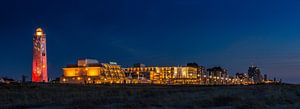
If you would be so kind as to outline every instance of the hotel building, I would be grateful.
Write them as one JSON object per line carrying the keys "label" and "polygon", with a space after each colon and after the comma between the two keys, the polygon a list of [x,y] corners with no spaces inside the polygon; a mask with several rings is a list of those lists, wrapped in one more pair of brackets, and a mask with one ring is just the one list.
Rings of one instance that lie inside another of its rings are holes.
{"label": "hotel building", "polygon": [[60,79],[60,82],[63,83],[73,83],[86,84],[93,83],[91,84],[112,83],[124,83],[125,81],[125,77],[124,73],[121,68],[121,66],[114,62],[106,63],[100,63],[96,60],[92,59],[81,59],[75,64],[68,65],[64,68],[63,69],[63,75]]}
{"label": "hotel building", "polygon": [[146,80],[149,80],[150,83],[155,84],[200,84],[201,82],[201,77],[200,72],[198,72],[197,68],[184,66],[184,67],[169,66],[167,67],[136,67],[124,68],[125,73],[129,78],[130,81],[134,83],[138,83],[142,82]]}
{"label": "hotel building", "polygon": [[254,83],[253,80],[248,77],[241,74],[237,74],[234,78],[229,76],[227,70],[220,67],[215,67],[207,69],[206,73],[203,66],[199,66],[195,63],[190,63],[185,66],[146,66],[140,63],[136,64],[132,67],[125,68],[121,68],[121,66],[114,62],[106,63],[100,63],[96,60],[92,59],[81,59],[75,64],[71,64],[66,66],[63,70],[63,75],[60,79],[60,83],[83,84],[112,84],[110,83],[119,84],[150,84],[173,85],[193,84],[200,85],[234,85],[241,84],[245,85]]}

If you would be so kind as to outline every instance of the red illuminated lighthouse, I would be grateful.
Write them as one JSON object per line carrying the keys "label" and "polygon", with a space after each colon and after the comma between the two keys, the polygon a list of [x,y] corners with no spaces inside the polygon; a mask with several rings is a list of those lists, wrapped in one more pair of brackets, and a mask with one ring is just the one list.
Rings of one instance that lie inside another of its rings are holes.
{"label": "red illuminated lighthouse", "polygon": [[47,69],[47,62],[46,45],[46,35],[42,29],[43,28],[37,28],[34,35],[33,42],[33,55],[32,72],[32,82],[48,82]]}

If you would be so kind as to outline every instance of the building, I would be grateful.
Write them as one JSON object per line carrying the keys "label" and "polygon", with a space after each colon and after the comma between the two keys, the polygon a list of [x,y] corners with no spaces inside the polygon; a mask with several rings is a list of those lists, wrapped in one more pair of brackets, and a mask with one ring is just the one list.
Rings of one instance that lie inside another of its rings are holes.
{"label": "building", "polygon": [[43,28],[37,28],[34,35],[33,40],[33,55],[32,72],[32,82],[48,82],[47,67],[47,61],[46,44],[46,35],[42,29]]}
{"label": "building", "polygon": [[12,83],[16,83],[18,82],[13,79],[5,77],[0,77],[0,84],[3,83],[8,84]]}
{"label": "building", "polygon": [[249,66],[248,73],[249,78],[252,78],[253,79],[255,83],[262,83],[263,79],[262,74],[261,76],[261,72],[259,68],[253,65],[250,67]]}
{"label": "building", "polygon": [[268,81],[268,79],[267,74],[264,74],[263,82],[264,81]]}
{"label": "building", "polygon": [[199,79],[200,77],[200,75],[198,75],[198,71],[197,68],[185,66],[181,67],[172,66],[162,67],[150,67],[146,66],[140,67],[137,66],[135,67],[124,68],[125,73],[129,78],[131,83],[143,83],[162,84],[200,84],[201,79]]}
{"label": "building", "polygon": [[205,73],[205,69],[204,66],[200,66],[196,63],[187,63],[187,67],[190,67],[197,68],[197,72],[199,76],[200,75],[202,77],[203,77]]}
{"label": "building", "polygon": [[236,73],[236,78],[242,79],[246,79],[249,78],[247,74],[245,73]]}
{"label": "building", "polygon": [[227,70],[221,67],[215,67],[207,69],[206,76],[208,79],[206,80],[206,84],[219,85],[227,84],[229,76]]}
{"label": "building", "polygon": [[62,83],[85,84],[105,84],[109,83],[125,84],[148,84],[171,85],[182,85],[186,84],[203,85],[243,85],[254,84],[253,79],[249,77],[246,73],[238,73],[234,76],[230,77],[227,70],[223,68],[219,67],[215,67],[208,69],[205,73],[204,67],[199,65],[195,63],[188,63],[187,66],[147,66],[144,64],[139,63],[132,66],[134,67],[123,68],[115,62],[104,63],[100,63],[94,59],[79,59],[76,64],[71,64],[66,66],[63,70],[63,76],[59,77],[59,82]]}
{"label": "building", "polygon": [[63,83],[72,83],[87,84],[91,83],[95,84],[110,83],[125,83],[125,75],[119,64],[118,66],[116,62],[104,63],[100,63],[96,60],[92,59],[79,59],[77,63],[78,64],[72,64],[68,65],[64,68],[63,69],[63,75],[60,79],[60,82]]}
{"label": "building", "polygon": [[236,73],[236,78],[238,79],[240,83],[245,85],[249,84],[253,84],[254,82],[252,78],[249,78],[248,74],[246,73]]}
{"label": "building", "polygon": [[221,67],[212,67],[214,68],[207,69],[207,74],[208,76],[217,77],[227,77],[228,75],[228,74],[227,70]]}

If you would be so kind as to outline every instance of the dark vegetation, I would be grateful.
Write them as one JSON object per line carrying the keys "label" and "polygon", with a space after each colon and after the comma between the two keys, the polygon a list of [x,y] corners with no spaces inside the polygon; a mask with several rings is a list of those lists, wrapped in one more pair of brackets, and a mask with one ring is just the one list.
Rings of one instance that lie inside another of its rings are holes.
{"label": "dark vegetation", "polygon": [[300,108],[300,86],[296,85],[261,85],[239,86],[166,86],[144,85],[82,85],[60,84],[0,84],[0,108],[10,108],[47,109],[53,108],[62,109],[87,109],[120,108],[126,108],[130,109],[135,108],[139,109],[142,108],[176,108],[181,109],[206,108],[211,109],[215,108],[222,109],[258,109],[267,108],[272,109],[276,108],[280,109],[285,108]]}

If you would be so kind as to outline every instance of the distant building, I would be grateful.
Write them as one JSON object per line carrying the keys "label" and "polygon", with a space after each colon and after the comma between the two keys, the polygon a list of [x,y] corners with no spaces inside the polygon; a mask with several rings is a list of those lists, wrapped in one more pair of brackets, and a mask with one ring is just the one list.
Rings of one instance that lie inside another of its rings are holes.
{"label": "distant building", "polygon": [[62,83],[60,82],[61,78],[59,77],[51,80],[48,81],[51,83]]}
{"label": "distant building", "polygon": [[0,78],[0,83],[10,84],[11,83],[16,83],[18,82],[13,79],[5,77],[1,77],[3,78]]}
{"label": "distant building", "polygon": [[27,76],[23,75],[22,76],[22,81],[20,82],[25,83],[26,81]]}
{"label": "distant building", "polygon": [[238,79],[241,84],[253,84],[254,82],[252,78],[249,78],[248,74],[246,73],[236,73],[236,79]]}
{"label": "distant building", "polygon": [[221,67],[212,67],[214,68],[207,69],[207,74],[208,76],[219,77],[227,77],[228,75],[228,74],[227,70]]}
{"label": "distant building", "polygon": [[260,69],[257,67],[252,65],[250,68],[249,66],[248,73],[249,78],[252,78],[253,79],[255,83],[262,83],[263,79],[263,77],[262,77]]}
{"label": "distant building", "polygon": [[263,79],[264,81],[268,81],[268,79],[267,74],[264,74],[264,78]]}
{"label": "distant building", "polygon": [[214,68],[207,69],[207,72],[206,77],[207,75],[209,79],[210,77],[209,82],[211,84],[218,85],[223,84],[227,84],[226,79],[227,78],[229,77],[227,70],[221,67],[212,67]]}
{"label": "distant building", "polygon": [[236,73],[236,78],[242,79],[246,79],[249,78],[247,74],[245,73]]}
{"label": "distant building", "polygon": [[107,83],[124,83],[125,79],[125,75],[120,66],[115,63],[114,64],[104,63],[100,63],[96,60],[92,59],[80,59],[77,64],[66,65],[68,66],[64,68],[63,69],[63,75],[60,79],[60,82],[63,83],[76,83],[85,84],[92,83],[96,84]]}

